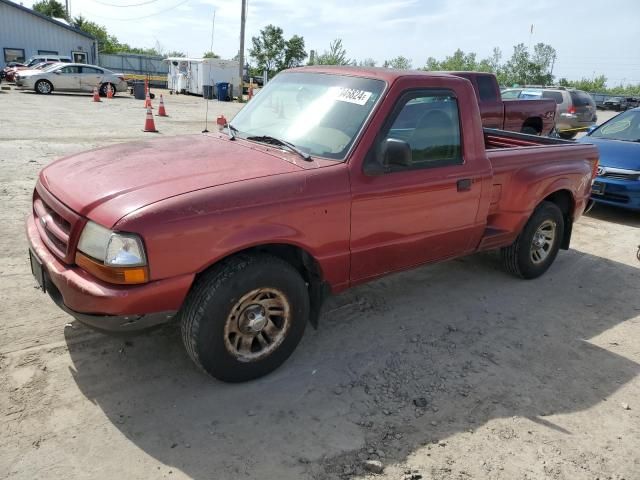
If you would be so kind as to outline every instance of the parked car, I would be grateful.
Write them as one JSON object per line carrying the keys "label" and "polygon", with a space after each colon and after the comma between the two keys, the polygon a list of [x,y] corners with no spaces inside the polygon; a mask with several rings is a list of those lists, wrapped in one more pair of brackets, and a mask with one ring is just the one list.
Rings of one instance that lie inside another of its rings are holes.
{"label": "parked car", "polygon": [[627,106],[629,109],[634,108],[636,108],[640,106],[640,97],[627,97],[626,100]]}
{"label": "parked car", "polygon": [[590,93],[590,94],[594,101],[596,105],[596,108],[603,109],[604,109],[604,103],[608,96],[607,94],[595,93]]}
{"label": "parked car", "polygon": [[521,88],[507,88],[501,90],[501,97],[503,100],[507,100],[518,99],[520,94],[521,93],[523,89]]}
{"label": "parked car", "polygon": [[611,96],[606,99],[604,103],[604,108],[608,110],[623,111],[627,110],[628,106],[626,98],[621,96]]}
{"label": "parked car", "polygon": [[123,75],[118,75],[101,67],[91,65],[70,63],[58,63],[51,67],[41,70],[28,70],[17,73],[16,84],[19,88],[33,90],[37,93],[49,94],[55,91],[90,92],[97,87],[101,96],[106,96],[108,88],[112,88],[114,93],[127,91],[127,84]]}
{"label": "parked car", "polygon": [[13,82],[15,81],[15,77],[19,71],[34,69],[35,66],[44,62],[51,64],[52,63],[71,63],[71,58],[67,56],[51,55],[38,55],[29,58],[26,64],[15,65],[9,69],[6,73],[7,81]]}
{"label": "parked car", "polygon": [[478,100],[483,126],[490,128],[495,128],[537,135],[547,135],[554,129],[555,104],[547,100],[541,100],[534,102],[528,102],[516,100],[503,101],[498,83],[495,74],[479,72],[446,72],[469,80],[472,84]]}
{"label": "parked car", "polygon": [[552,264],[559,250],[569,246],[573,223],[586,207],[598,160],[597,147],[562,140],[483,128],[475,91],[467,80],[443,73],[314,66],[281,72],[226,126],[228,131],[130,143],[77,154],[50,164],[39,175],[27,224],[32,270],[39,284],[59,306],[79,320],[101,330],[131,331],[162,323],[178,315],[187,352],[196,364],[213,376],[226,381],[243,381],[264,375],[281,365],[297,346],[309,321],[316,325],[324,297],[390,273],[489,249],[501,249],[505,269],[527,280],[541,276]]}
{"label": "parked car", "polygon": [[617,115],[593,130],[578,141],[582,143],[590,143],[596,145],[600,152],[600,163],[598,169],[598,175],[592,187],[592,198],[595,202],[607,204],[632,210],[640,211],[640,108],[636,108]]}

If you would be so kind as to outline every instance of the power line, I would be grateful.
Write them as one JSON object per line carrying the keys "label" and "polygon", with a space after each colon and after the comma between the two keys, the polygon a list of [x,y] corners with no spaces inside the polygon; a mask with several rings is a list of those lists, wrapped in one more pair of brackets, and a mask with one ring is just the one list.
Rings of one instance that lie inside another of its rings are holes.
{"label": "power line", "polygon": [[156,16],[161,14],[179,7],[185,4],[191,0],[184,0],[176,4],[171,7],[156,12],[148,15],[138,17],[128,18],[119,18],[101,17],[101,19],[113,21],[132,21],[144,19],[151,17]]}
{"label": "power line", "polygon": [[131,7],[136,7],[146,5],[156,2],[160,0],[148,0],[140,3],[124,5],[120,4],[115,4],[101,1],[97,0],[91,0],[92,2],[107,6],[116,7],[126,8]]}

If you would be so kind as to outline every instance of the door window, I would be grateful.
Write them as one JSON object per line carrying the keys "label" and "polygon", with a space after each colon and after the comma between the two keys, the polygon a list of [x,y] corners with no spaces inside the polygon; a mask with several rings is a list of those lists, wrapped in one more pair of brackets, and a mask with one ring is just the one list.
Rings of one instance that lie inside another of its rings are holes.
{"label": "door window", "polygon": [[392,165],[388,167],[390,171],[439,167],[440,166],[463,164],[459,115],[457,100],[451,91],[441,91],[429,92],[421,91],[408,94],[402,97],[395,109],[395,114],[390,127],[382,137],[382,144],[378,151],[383,156],[384,145],[387,139],[396,139],[407,143],[411,152],[409,165]]}
{"label": "door window", "polygon": [[65,74],[76,74],[80,73],[80,67],[76,66],[65,66],[59,70],[60,73]]}
{"label": "door window", "polygon": [[85,74],[103,74],[103,71],[96,68],[83,66],[82,69],[82,73]]}

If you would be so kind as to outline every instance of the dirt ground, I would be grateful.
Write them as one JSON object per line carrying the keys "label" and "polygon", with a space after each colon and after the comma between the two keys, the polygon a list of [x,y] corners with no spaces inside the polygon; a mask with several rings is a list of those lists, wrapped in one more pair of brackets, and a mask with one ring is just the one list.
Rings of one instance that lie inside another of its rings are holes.
{"label": "dirt ground", "polygon": [[[145,114],[140,101],[124,96],[97,104],[84,95],[41,96],[5,90],[0,93],[0,211],[1,219],[0,248],[0,478],[13,479],[185,479],[336,479],[340,478],[423,479],[640,479],[640,263],[635,257],[640,238],[640,216],[599,206],[576,225],[571,250],[561,253],[548,274],[534,281],[521,281],[503,272],[494,254],[483,254],[392,276],[329,299],[318,330],[309,328],[299,348],[284,366],[264,379],[237,385],[219,383],[196,370],[185,354],[176,325],[130,339],[105,336],[77,324],[36,288],[30,272],[23,224],[38,170],[63,155],[127,140],[202,131],[205,101],[194,97],[165,96],[169,118],[155,119],[161,134],[141,133]],[[238,106],[214,101],[209,103],[210,118],[233,115]],[[379,476],[364,469],[366,460],[379,460],[385,469]]]}

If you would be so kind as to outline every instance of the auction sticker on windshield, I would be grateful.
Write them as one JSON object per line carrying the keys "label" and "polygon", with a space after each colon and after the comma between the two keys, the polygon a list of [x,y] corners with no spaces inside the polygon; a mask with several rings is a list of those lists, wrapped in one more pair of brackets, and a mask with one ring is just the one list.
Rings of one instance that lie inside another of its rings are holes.
{"label": "auction sticker on windshield", "polygon": [[338,101],[341,101],[361,105],[365,105],[371,96],[372,92],[356,89],[347,88],[343,87],[332,87],[333,92],[335,96],[333,98]]}

